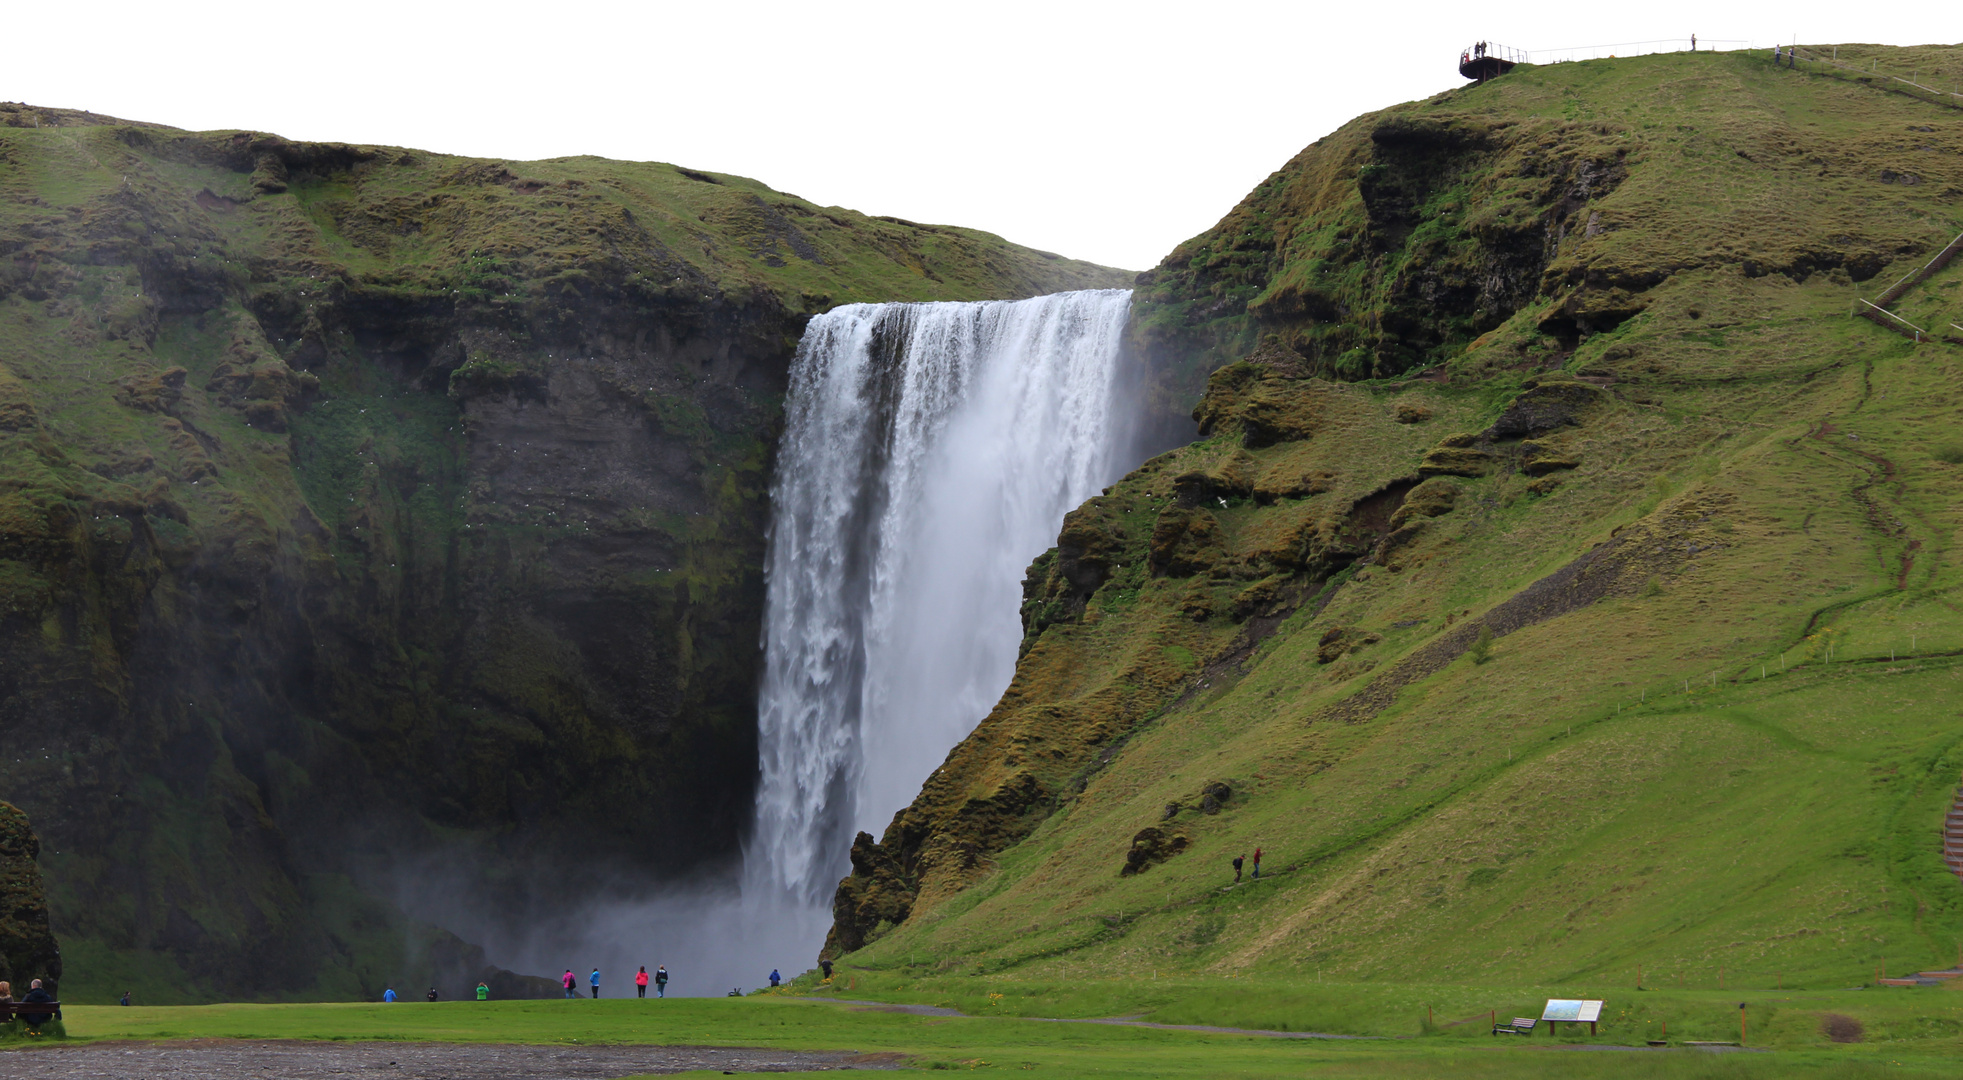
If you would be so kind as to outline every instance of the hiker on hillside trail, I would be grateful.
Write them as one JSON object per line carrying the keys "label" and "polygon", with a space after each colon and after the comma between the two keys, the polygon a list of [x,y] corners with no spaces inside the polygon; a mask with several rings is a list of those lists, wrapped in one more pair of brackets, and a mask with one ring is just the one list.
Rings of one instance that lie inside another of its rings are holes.
{"label": "hiker on hillside trail", "polygon": [[1244,857],[1238,854],[1231,860],[1234,872],[1234,883],[1238,884],[1242,881]]}
{"label": "hiker on hillside trail", "polygon": [[820,959],[820,967],[823,975],[823,979],[829,981],[833,975],[833,962],[828,959]]}
{"label": "hiker on hillside trail", "polygon": [[637,998],[645,999],[649,978],[647,970],[643,964],[635,976],[635,983],[637,991]]}
{"label": "hiker on hillside trail", "polygon": [[571,969],[567,969],[562,977],[562,982],[565,998],[569,999],[576,998],[576,978]]}
{"label": "hiker on hillside trail", "polygon": [[669,974],[664,965],[658,965],[654,978],[658,998],[665,998],[665,989],[669,979]]}
{"label": "hiker on hillside trail", "polygon": [[1254,852],[1252,858],[1252,878],[1257,879],[1260,877],[1263,852],[1261,848],[1257,847]]}
{"label": "hiker on hillside trail", "polygon": [[599,996],[600,972],[598,968],[594,968],[589,978],[591,990],[591,995],[593,999],[597,1000]]}
{"label": "hiker on hillside trail", "polygon": [[779,987],[781,977],[778,970],[773,969],[769,977],[770,985],[774,988]]}

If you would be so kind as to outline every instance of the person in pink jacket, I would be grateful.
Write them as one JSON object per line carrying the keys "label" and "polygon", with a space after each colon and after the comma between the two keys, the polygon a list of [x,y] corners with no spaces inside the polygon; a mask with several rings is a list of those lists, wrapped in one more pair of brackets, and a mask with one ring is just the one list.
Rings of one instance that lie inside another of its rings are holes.
{"label": "person in pink jacket", "polygon": [[645,998],[650,977],[644,964],[639,970],[635,978],[638,998]]}
{"label": "person in pink jacket", "polygon": [[576,990],[576,977],[569,968],[562,977],[562,985],[564,989],[564,996],[569,999],[577,997]]}

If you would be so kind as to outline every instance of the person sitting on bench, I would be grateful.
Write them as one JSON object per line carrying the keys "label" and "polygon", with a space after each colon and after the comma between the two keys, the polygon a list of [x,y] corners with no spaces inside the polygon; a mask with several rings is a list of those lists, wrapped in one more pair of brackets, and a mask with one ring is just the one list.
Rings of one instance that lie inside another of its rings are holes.
{"label": "person sitting on bench", "polygon": [[[19,1008],[19,1014],[31,1034],[39,1034],[40,1026],[54,1015],[54,1009],[44,1011]],[[22,1006],[42,1004],[51,1004],[56,1000],[44,989],[41,979],[32,980],[29,992],[21,1001]]]}

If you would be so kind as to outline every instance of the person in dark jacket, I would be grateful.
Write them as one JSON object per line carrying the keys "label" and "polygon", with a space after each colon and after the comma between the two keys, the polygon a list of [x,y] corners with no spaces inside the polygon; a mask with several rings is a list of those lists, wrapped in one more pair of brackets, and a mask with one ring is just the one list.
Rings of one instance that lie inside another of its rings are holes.
{"label": "person in dark jacket", "polygon": [[1231,862],[1234,872],[1234,883],[1240,883],[1242,880],[1244,861],[1244,857],[1237,854]]}
{"label": "person in dark jacket", "polygon": [[127,1007],[132,1005],[131,999],[132,991],[126,990],[124,994],[119,1000],[118,1005]]}
{"label": "person in dark jacket", "polygon": [[833,962],[828,959],[820,959],[820,965],[823,979],[829,981],[833,976]]}
{"label": "person in dark jacket", "polygon": [[426,1000],[430,1002],[436,1002],[439,998],[438,992],[436,988],[432,986],[428,990],[426,994]]}
{"label": "person in dark jacket", "polygon": [[669,974],[664,965],[658,965],[654,977],[658,998],[665,998],[665,989],[669,979]]}
{"label": "person in dark jacket", "polygon": [[780,985],[781,976],[778,970],[773,969],[769,977],[770,984],[774,988]]}
{"label": "person in dark jacket", "polygon": [[[41,1025],[54,1016],[54,1010],[40,1011],[29,1011],[22,1008],[19,1015],[31,1034],[38,1034]],[[36,979],[31,982],[30,990],[21,1001],[22,1005],[47,1004],[54,1002],[54,998],[44,989],[42,980]]]}

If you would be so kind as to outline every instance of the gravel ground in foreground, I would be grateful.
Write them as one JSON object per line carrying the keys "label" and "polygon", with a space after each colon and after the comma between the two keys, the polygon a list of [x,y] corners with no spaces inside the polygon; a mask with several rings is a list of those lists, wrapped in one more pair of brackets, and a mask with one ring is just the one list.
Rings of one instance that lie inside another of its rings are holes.
{"label": "gravel ground in foreground", "polygon": [[111,1042],[74,1046],[47,1046],[0,1052],[0,1080],[345,1080],[350,1077],[374,1077],[395,1080],[612,1080],[627,1076],[718,1069],[734,1073],[896,1068],[899,1054],[807,1053],[761,1049],[676,1046],[562,1046],[454,1043],[183,1040],[165,1042]]}

